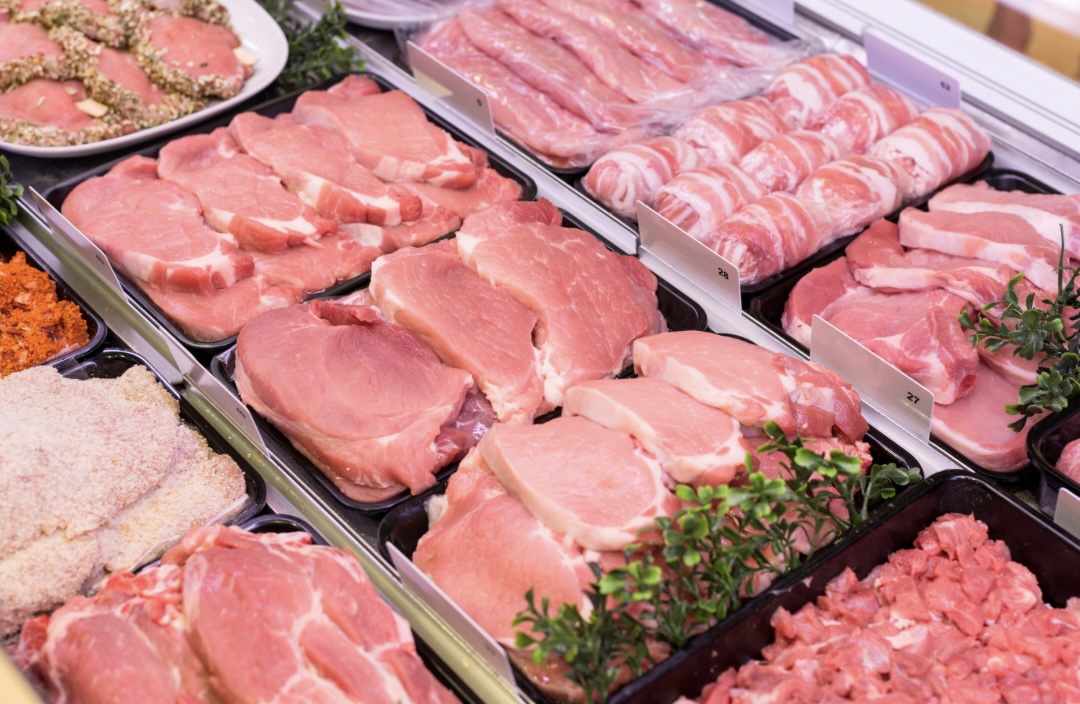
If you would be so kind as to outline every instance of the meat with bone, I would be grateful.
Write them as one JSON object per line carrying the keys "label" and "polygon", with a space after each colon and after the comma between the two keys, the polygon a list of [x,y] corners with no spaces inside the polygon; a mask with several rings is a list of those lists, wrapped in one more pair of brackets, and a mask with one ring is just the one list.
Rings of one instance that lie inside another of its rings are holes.
{"label": "meat with bone", "polygon": [[616,375],[630,358],[633,340],[662,331],[664,324],[657,306],[655,277],[635,258],[613,253],[587,232],[549,224],[558,221],[558,211],[546,201],[499,204],[467,219],[455,238],[462,261],[487,281],[501,288],[530,309],[539,321],[534,336],[547,403],[552,407],[561,405],[565,390],[579,381]]}
{"label": "meat with bone", "polygon": [[824,206],[819,202],[779,191],[765,196],[738,211],[705,236],[702,242],[738,268],[741,282],[752,283],[779,272],[801,261],[831,240],[829,236],[833,225]]}
{"label": "meat with bone", "polygon": [[755,179],[734,164],[716,164],[684,171],[671,180],[656,192],[656,211],[697,240],[702,241],[730,217],[747,205],[757,201],[768,193]]}
{"label": "meat with bone", "polygon": [[313,209],[283,187],[280,180],[268,166],[241,152],[226,128],[220,128],[207,135],[194,135],[173,140],[159,151],[158,174],[163,179],[174,182],[191,192],[199,199],[206,222],[219,232],[232,234],[243,247],[271,253],[284,251],[290,247],[312,241],[336,229],[336,223],[332,220],[318,216]]}
{"label": "meat with bone", "polygon": [[640,339],[634,343],[634,363],[637,374],[666,381],[699,401],[729,413],[745,426],[762,427],[767,421],[776,421],[786,434],[810,437],[837,437],[852,441],[861,439],[868,427],[861,414],[859,395],[837,375],[817,365],[767,350],[734,338],[697,331],[679,331]]}
{"label": "meat with bone", "polygon": [[154,568],[137,575],[118,575],[105,582],[94,598],[74,600],[51,615],[29,622],[15,656],[47,684],[51,701],[108,701],[129,704],[172,701],[241,703],[262,701],[454,703],[458,700],[423,667],[406,621],[384,604],[354,557],[335,548],[310,545],[310,536],[301,533],[252,535],[239,529],[217,527],[194,530]]}
{"label": "meat with bone", "polygon": [[819,167],[847,155],[836,140],[820,132],[805,130],[797,130],[779,135],[763,142],[743,156],[738,163],[739,167],[762,185],[766,192],[784,191],[793,192],[802,181]]}
{"label": "meat with bone", "polygon": [[636,202],[639,200],[652,207],[658,189],[669,182],[679,173],[697,167],[700,161],[699,152],[687,143],[670,136],[659,136],[650,138],[611,150],[595,161],[583,181],[584,188],[599,202],[617,214],[628,218],[637,219]]}
{"label": "meat with bone", "polygon": [[537,352],[531,341],[537,318],[531,311],[504,291],[489,284],[461,262],[454,242],[445,240],[419,249],[407,248],[378,259],[373,268],[370,289],[380,310],[387,321],[401,326],[414,333],[431,347],[444,363],[470,373],[502,422],[530,422],[538,412],[543,413],[544,390],[537,366]]}
{"label": "meat with bone", "polygon": [[80,102],[88,97],[84,84],[76,80],[58,81],[43,79],[35,79],[0,94],[0,132],[7,141],[26,142],[21,136],[28,124],[37,131],[60,143],[81,143],[85,136],[101,125],[86,113],[76,107],[76,103]]}
{"label": "meat with bone", "polygon": [[869,75],[859,62],[851,56],[827,53],[811,56],[789,66],[778,74],[765,90],[764,95],[771,102],[776,113],[782,118],[789,129],[805,129],[827,108],[838,98],[848,92],[871,83]]}
{"label": "meat with bone", "polygon": [[307,91],[299,97],[292,112],[293,120],[298,123],[321,126],[336,131],[345,137],[356,161],[385,181],[421,181],[440,186],[467,188],[477,181],[480,170],[466,150],[443,130],[429,122],[420,106],[407,95],[399,91],[380,92],[378,85],[366,77],[350,76],[326,91]]}
{"label": "meat with bone", "polygon": [[734,162],[762,142],[786,131],[786,127],[767,100],[759,96],[713,105],[695,114],[673,133],[674,137],[689,144],[698,150],[704,163],[721,163]]}
{"label": "meat with bone", "polygon": [[871,223],[891,213],[900,207],[907,189],[908,178],[906,173],[892,162],[873,156],[856,155],[849,158],[828,163],[815,170],[796,190],[796,195],[803,200],[817,203],[825,210],[829,224],[823,236],[823,244],[854,233]]}
{"label": "meat with bone", "polygon": [[[163,293],[186,293],[209,294],[228,287],[251,275],[254,267],[251,257],[240,252],[233,236],[220,234],[206,226],[196,197],[173,182],[158,179],[154,160],[136,156],[119,163],[104,176],[88,179],[71,191],[61,207],[64,216],[107,254],[115,265],[128,276],[151,284]],[[169,232],[168,238],[160,236],[163,231]]]}
{"label": "meat with bone", "polygon": [[663,380],[646,377],[583,382],[567,390],[562,412],[564,416],[582,416],[613,430],[621,431],[633,437],[647,453],[659,461],[664,472],[677,482],[698,486],[727,484],[744,466],[745,454],[754,448],[743,437],[738,421],[723,411],[703,404]]}
{"label": "meat with bone", "polygon": [[353,159],[344,136],[322,127],[297,124],[286,118],[271,119],[252,112],[236,115],[229,126],[229,133],[244,152],[272,169],[289,189],[321,216],[342,223],[367,222],[382,226],[392,226],[417,220],[421,213],[421,198],[402,185],[385,183]]}
{"label": "meat with bone", "polygon": [[371,308],[324,301],[313,302],[265,313],[251,320],[241,331],[236,347],[236,383],[242,399],[279,428],[350,499],[367,502],[383,500],[406,488],[416,493],[435,483],[434,471],[457,458],[467,443],[453,426],[474,383],[467,372],[446,367],[419,338],[399,327],[386,322]]}
{"label": "meat with bone", "polygon": [[915,119],[921,111],[912,101],[895,89],[878,83],[873,83],[847,92],[832,103],[810,123],[809,127],[833,138],[846,154],[861,154],[877,141]]}
{"label": "meat with bone", "polygon": [[493,168],[486,166],[487,153],[480,153],[480,157],[485,165],[475,183],[468,188],[458,189],[436,186],[424,183],[414,183],[409,185],[410,189],[418,194],[424,204],[430,211],[431,203],[446,210],[463,219],[496,203],[516,201],[522,197],[522,187],[517,181],[501,175]]}
{"label": "meat with bone", "polygon": [[656,516],[672,516],[679,502],[665,486],[659,463],[641,453],[630,436],[604,427],[584,417],[564,416],[542,424],[532,425],[495,424],[477,446],[484,461],[507,490],[552,531],[569,536],[579,545],[590,550],[619,550],[640,539],[637,531],[650,525]]}
{"label": "meat with bone", "polygon": [[883,138],[871,148],[870,153],[888,160],[899,166],[911,176],[910,187],[904,199],[915,199],[930,193],[942,185],[976,168],[987,156],[991,143],[989,136],[973,119],[960,110],[948,108],[930,108],[910,123]]}

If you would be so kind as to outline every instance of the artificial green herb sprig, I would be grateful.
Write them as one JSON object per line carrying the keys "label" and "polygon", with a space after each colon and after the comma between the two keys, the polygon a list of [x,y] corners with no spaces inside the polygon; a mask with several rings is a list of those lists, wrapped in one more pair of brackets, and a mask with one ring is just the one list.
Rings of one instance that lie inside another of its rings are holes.
{"label": "artificial green herb sprig", "polygon": [[1080,394],[1080,312],[1068,316],[1069,311],[1080,307],[1080,297],[1075,286],[1080,269],[1065,267],[1064,230],[1062,225],[1058,270],[1057,294],[1054,299],[1036,299],[1035,293],[1029,293],[1022,301],[1015,288],[1024,277],[1022,273],[1010,279],[1002,300],[983,305],[982,314],[1001,307],[1000,322],[996,324],[984,315],[974,322],[966,310],[960,316],[961,327],[973,332],[968,338],[976,348],[981,344],[990,352],[996,352],[1008,345],[1014,346],[1013,354],[1027,360],[1043,357],[1038,369],[1035,384],[1019,387],[1017,403],[1005,405],[1006,413],[1020,417],[1008,426],[1018,433],[1023,429],[1030,418],[1046,411],[1061,411]]}
{"label": "artificial green herb sprig", "polygon": [[[545,602],[536,610],[531,591],[527,596],[529,608],[515,619],[515,625],[528,622],[541,639],[519,632],[517,644],[520,649],[534,645],[533,660],[543,664],[552,653],[568,657],[569,677],[586,691],[587,701],[604,701],[622,666],[648,664],[648,642],[660,642],[677,649],[740,607],[743,600],[757,591],[762,580],[769,580],[796,567],[812,553],[818,542],[866,521],[872,500],[893,497],[897,488],[917,480],[920,471],[889,465],[875,465],[863,475],[859,459],[833,449],[827,457],[806,448],[801,438],[789,442],[775,422],[764,426],[769,440],[758,452],[780,452],[786,456],[784,477],[771,479],[759,472],[751,472],[745,485],[706,487],[677,486],[676,493],[685,504],[674,515],[657,517],[641,534],[650,534],[654,541],[632,544],[625,549],[626,564],[603,575],[596,564],[590,565],[597,579],[586,593],[594,609],[585,619],[575,606],[564,606],[552,617]],[[839,499],[846,509],[837,513],[831,505]]]}
{"label": "artificial green herb sprig", "polygon": [[336,0],[329,5],[321,18],[313,23],[304,23],[290,14],[294,0],[260,0],[270,15],[282,28],[287,38],[289,53],[288,62],[274,84],[287,90],[313,85],[336,74],[350,73],[361,70],[364,64],[357,54],[356,48],[347,43],[346,18],[341,4]]}
{"label": "artificial green herb sprig", "polygon": [[0,154],[0,224],[7,225],[18,215],[18,206],[17,199],[22,196],[24,191],[22,186],[15,182],[7,161],[4,156]]}

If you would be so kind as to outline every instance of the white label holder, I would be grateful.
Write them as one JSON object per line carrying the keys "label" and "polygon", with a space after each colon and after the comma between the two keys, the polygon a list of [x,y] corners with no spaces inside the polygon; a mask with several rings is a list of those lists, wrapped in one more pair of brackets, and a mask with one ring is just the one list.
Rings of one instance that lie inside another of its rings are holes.
{"label": "white label holder", "polygon": [[731,263],[672,223],[643,202],[636,202],[641,246],[662,259],[679,272],[693,274],[689,279],[718,301],[741,316],[742,312],[741,286],[738,269]]}
{"label": "white label holder", "polygon": [[41,213],[49,223],[54,234],[82,257],[97,274],[126,301],[127,297],[113,268],[104,253],[50,203],[34,189],[30,188],[31,193]]}
{"label": "white label holder", "polygon": [[863,45],[866,52],[868,69],[871,74],[898,88],[927,105],[956,108],[961,106],[962,97],[959,81],[954,77],[930,65],[899,47],[874,30],[868,29],[863,32]]}
{"label": "white label holder", "polygon": [[923,386],[834,326],[816,315],[812,319],[811,360],[838,373],[856,389],[861,396],[907,431],[926,444],[929,440],[934,402],[933,394]]}
{"label": "white label holder", "polygon": [[392,561],[406,589],[435,612],[472,647],[497,675],[504,679],[511,688],[516,688],[512,668],[504,649],[492,638],[467,614],[463,611],[423,572],[390,542],[386,546]]}
{"label": "white label holder", "polygon": [[488,134],[494,136],[494,123],[487,93],[482,89],[415,44],[410,41],[407,45],[409,64],[418,83],[465,116]]}
{"label": "white label holder", "polygon": [[1075,537],[1080,538],[1080,498],[1063,486],[1059,491],[1053,521]]}

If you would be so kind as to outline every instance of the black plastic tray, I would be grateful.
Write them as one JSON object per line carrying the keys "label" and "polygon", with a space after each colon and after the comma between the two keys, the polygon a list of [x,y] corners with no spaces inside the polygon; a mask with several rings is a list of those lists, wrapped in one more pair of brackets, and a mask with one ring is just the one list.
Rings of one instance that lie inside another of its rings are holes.
{"label": "black plastic tray", "polygon": [[1039,508],[1051,518],[1055,515],[1059,492],[1063,487],[1080,498],[1080,483],[1074,480],[1057,470],[1056,465],[1065,446],[1070,442],[1080,438],[1080,409],[1071,409],[1051,415],[1041,420],[1030,429],[1027,439],[1028,456],[1039,477],[1037,497]]}
{"label": "black plastic tray", "polygon": [[45,360],[43,364],[60,365],[70,360],[82,358],[91,354],[102,344],[108,331],[103,319],[50,268],[46,265],[30,250],[25,247],[14,234],[4,228],[0,228],[0,261],[6,262],[19,251],[25,252],[27,264],[44,272],[55,282],[57,298],[62,301],[70,301],[76,304],[87,324],[88,342],[83,346],[69,350]]}
{"label": "black plastic tray", "polygon": [[[157,307],[138,285],[117,269],[116,274],[129,298],[145,311],[186,347],[194,351],[216,353],[235,343],[236,335],[217,341],[207,342],[192,340]],[[59,211],[64,201],[73,189],[87,179],[105,174],[119,163],[137,154],[155,159],[165,144],[181,137],[175,135],[136,152],[128,153],[121,157],[57,184],[43,194],[47,201]],[[496,155],[488,153],[489,164],[497,173],[518,183],[523,192],[520,200],[530,200],[536,197],[537,186],[529,176]],[[342,80],[340,76],[324,82],[318,86],[267,102],[250,110],[264,116],[271,117],[290,111],[301,94],[307,90],[322,90]],[[340,295],[366,285],[370,277],[370,271],[347,280],[342,281],[320,292],[314,292],[308,297]],[[470,146],[482,149],[480,145],[441,117],[421,106],[428,120],[450,134],[453,138]],[[208,133],[219,127],[227,126],[235,115],[243,111],[230,111],[202,125],[196,130],[185,134]],[[358,74],[374,80],[384,91],[396,90],[394,86],[380,76],[363,72]]]}
{"label": "black plastic tray", "polygon": [[[784,332],[781,320],[783,312],[792,289],[811,269],[831,263],[845,254],[842,249],[835,249],[826,257],[819,259],[811,266],[800,266],[788,272],[768,289],[750,297],[745,305],[750,317],[776,337],[805,356],[809,357],[809,350]],[[1020,172],[1001,169],[990,169],[973,180],[982,181],[999,190],[1020,190],[1030,193],[1057,193],[1052,188],[1041,182]],[[1023,467],[1013,472],[997,472],[980,467],[950,445],[932,435],[933,445],[961,466],[998,481],[1013,482],[1022,480],[1027,473],[1028,467]],[[920,205],[925,206],[926,200]]]}

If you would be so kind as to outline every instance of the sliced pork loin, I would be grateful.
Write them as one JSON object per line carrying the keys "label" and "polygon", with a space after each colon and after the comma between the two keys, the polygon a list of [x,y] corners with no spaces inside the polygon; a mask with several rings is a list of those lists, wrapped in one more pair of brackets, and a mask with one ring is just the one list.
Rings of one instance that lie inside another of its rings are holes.
{"label": "sliced pork loin", "polygon": [[848,92],[871,83],[869,74],[856,59],[848,55],[826,53],[812,56],[789,66],[778,74],[765,90],[764,94],[790,129],[802,129],[807,127],[838,98]]}
{"label": "sliced pork loin", "polygon": [[759,96],[713,105],[695,114],[673,133],[674,137],[689,144],[698,150],[703,163],[723,163],[734,162],[761,143],[788,130],[785,125],[773,110],[768,100]]}
{"label": "sliced pork loin", "polygon": [[723,411],[703,404],[663,380],[646,377],[583,382],[567,390],[562,412],[564,416],[582,416],[613,430],[623,432],[633,437],[645,451],[660,462],[663,469],[674,481],[698,486],[727,484],[743,469],[746,453],[754,448],[743,437],[738,421]]}
{"label": "sliced pork loin", "polygon": [[384,253],[376,247],[361,245],[344,234],[337,233],[325,236],[310,244],[290,248],[283,252],[272,254],[255,251],[249,252],[255,263],[256,273],[262,276],[270,283],[294,286],[308,293],[317,293],[325,290],[340,282],[370,271],[372,262]]}
{"label": "sliced pork loin", "polygon": [[[574,605],[583,610],[588,608],[584,589],[594,579],[580,547],[551,531],[499,482],[477,449],[473,449],[461,463],[449,482],[444,496],[434,498],[429,506],[432,526],[421,538],[412,557],[413,562],[423,571],[490,636],[509,648],[514,648],[515,633],[526,627],[511,625],[515,616],[527,608],[525,595],[531,588],[538,599],[547,599],[555,611],[563,604]],[[581,484],[570,479],[570,485]]]}
{"label": "sliced pork loin", "polygon": [[680,173],[698,166],[700,161],[699,152],[687,143],[670,136],[659,136],[650,138],[611,150],[595,161],[583,181],[584,188],[599,202],[617,214],[628,218],[637,219],[636,202],[641,201],[652,207],[658,189]]}
{"label": "sliced pork loin", "polygon": [[825,437],[834,436],[851,441],[860,440],[869,427],[861,414],[859,395],[836,374],[817,365],[767,350],[735,338],[697,331],[680,331],[639,339],[634,345],[634,361],[637,374],[664,380],[701,402],[724,411],[737,419],[744,426],[761,428],[767,421],[775,421],[788,436]]}
{"label": "sliced pork loin", "polygon": [[312,241],[336,229],[336,222],[317,215],[313,209],[287,190],[271,169],[264,164],[241,152],[226,128],[220,128],[209,134],[194,135],[173,140],[159,151],[158,172],[161,178],[177,183],[198,197],[208,224],[219,231],[233,234],[243,247],[271,253],[284,251],[289,247]]}
{"label": "sliced pork loin", "polygon": [[430,346],[445,364],[470,372],[501,422],[528,422],[543,411],[544,391],[537,364],[537,351],[531,340],[538,319],[529,309],[502,290],[488,283],[461,262],[454,241],[443,241],[420,248],[407,248],[379,259],[373,268],[370,289],[379,308],[386,320],[410,330]]}
{"label": "sliced pork loin", "polygon": [[164,293],[184,293],[207,294],[226,288],[251,275],[254,270],[253,258],[239,251],[235,238],[214,231],[205,225],[197,198],[176,183],[158,179],[155,161],[137,156],[123,161],[103,176],[88,179],[71,191],[61,207],[64,216],[108,255],[112,262],[128,277],[149,283]]}
{"label": "sliced pork loin", "polygon": [[439,205],[435,201],[421,197],[422,213],[418,220],[393,226],[381,226],[368,223],[349,223],[339,225],[339,231],[363,246],[377,248],[386,254],[407,246],[421,246],[452,232],[462,224],[462,218],[452,211]]}
{"label": "sliced pork loin", "polygon": [[810,129],[819,131],[835,140],[846,154],[861,154],[877,141],[915,119],[921,111],[913,102],[897,90],[879,83],[873,83],[847,92],[831,104],[816,118],[810,123]]}
{"label": "sliced pork loin", "polygon": [[734,164],[714,164],[684,171],[658,190],[656,196],[656,211],[700,242],[726,220],[744,207],[765,196],[768,192],[753,178]]}
{"label": "sliced pork loin", "polygon": [[547,403],[552,407],[561,405],[565,389],[581,381],[611,376],[621,371],[631,356],[631,345],[635,339],[661,331],[665,325],[657,306],[655,277],[635,258],[613,253],[585,231],[549,224],[560,222],[558,211],[547,201],[499,204],[467,219],[455,238],[461,260],[485,280],[504,290],[532,311],[539,321],[533,339],[540,352],[540,368]]}
{"label": "sliced pork loin", "polygon": [[619,550],[641,539],[637,531],[649,526],[657,516],[671,516],[678,506],[678,499],[665,487],[659,462],[641,453],[629,435],[606,428],[583,417],[565,416],[542,424],[532,425],[495,424],[477,446],[485,462],[502,484],[553,532],[567,535],[583,548],[600,551]]}
{"label": "sliced pork loin", "polygon": [[245,326],[236,343],[236,381],[242,400],[276,425],[348,498],[369,503],[385,499],[406,488],[416,493],[435,483],[434,471],[457,458],[469,443],[470,437],[455,426],[474,382],[466,371],[449,368],[415,335],[385,321],[371,308],[320,300],[260,315]]}
{"label": "sliced pork loin", "polygon": [[486,154],[481,152],[482,159],[485,165],[475,183],[468,188],[460,189],[436,186],[424,183],[409,183],[409,188],[418,194],[424,203],[433,203],[453,213],[462,219],[498,203],[519,200],[522,195],[522,187],[517,181],[501,175],[494,169],[486,166],[487,160]]}
{"label": "sliced pork loin", "polygon": [[738,167],[754,178],[767,192],[784,191],[793,192],[802,181],[819,167],[848,155],[836,140],[820,132],[805,130],[798,130],[780,135],[763,142],[742,157]]}
{"label": "sliced pork loin", "polygon": [[299,97],[292,112],[293,120],[300,123],[324,127],[337,132],[346,139],[356,161],[385,181],[421,181],[440,186],[466,188],[475,183],[480,171],[466,148],[454,140],[443,130],[429,122],[420,106],[400,90],[382,93],[373,80],[364,77],[350,76],[327,91],[307,91]]}
{"label": "sliced pork loin", "polygon": [[853,234],[867,225],[895,211],[902,205],[909,180],[906,173],[892,162],[872,156],[858,155],[828,163],[815,170],[796,190],[796,195],[804,200],[818,203],[826,212],[829,223],[824,237],[827,242]]}

